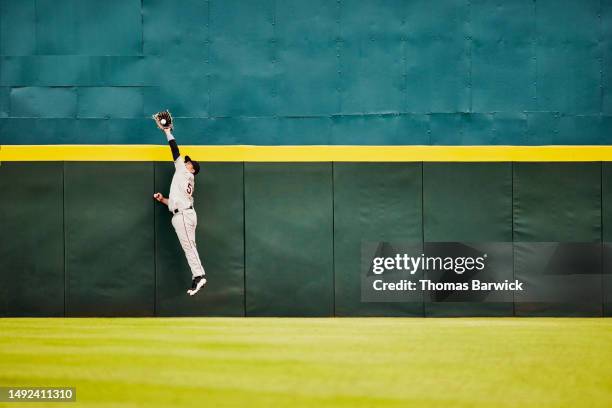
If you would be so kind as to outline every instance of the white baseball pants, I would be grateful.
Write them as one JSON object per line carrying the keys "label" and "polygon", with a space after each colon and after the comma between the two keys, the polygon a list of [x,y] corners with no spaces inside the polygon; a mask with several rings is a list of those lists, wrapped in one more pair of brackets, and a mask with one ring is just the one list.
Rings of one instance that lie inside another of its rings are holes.
{"label": "white baseball pants", "polygon": [[205,272],[198,253],[195,240],[195,234],[197,223],[197,216],[195,210],[191,209],[188,209],[181,212],[174,214],[172,218],[172,224],[175,230],[180,243],[185,253],[186,258],[190,267],[193,277],[205,275]]}

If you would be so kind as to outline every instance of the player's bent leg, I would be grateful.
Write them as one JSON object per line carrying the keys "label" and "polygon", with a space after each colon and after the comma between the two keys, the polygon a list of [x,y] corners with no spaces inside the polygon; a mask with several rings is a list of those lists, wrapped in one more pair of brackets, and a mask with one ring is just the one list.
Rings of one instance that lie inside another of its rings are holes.
{"label": "player's bent leg", "polygon": [[186,217],[181,212],[172,218],[172,223],[184,252],[192,273],[192,286],[186,291],[191,297],[195,294],[205,285],[206,281],[204,277],[205,272],[200,260],[195,243],[195,225]]}

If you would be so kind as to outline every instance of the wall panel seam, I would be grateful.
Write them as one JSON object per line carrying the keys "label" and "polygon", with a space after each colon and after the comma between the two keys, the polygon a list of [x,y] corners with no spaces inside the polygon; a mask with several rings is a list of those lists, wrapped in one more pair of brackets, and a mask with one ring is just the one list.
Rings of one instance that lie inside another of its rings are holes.
{"label": "wall panel seam", "polygon": [[247,221],[246,212],[246,163],[242,162],[243,184],[243,243],[243,300],[244,316],[247,317],[247,284],[246,280],[247,262],[246,236],[246,225]]}
{"label": "wall panel seam", "polygon": [[[515,244],[514,235],[514,181],[514,162],[511,162],[510,170],[511,172],[511,203],[510,207],[511,217],[511,231],[512,253],[512,273],[513,279],[516,279],[515,272],[515,247],[514,242]],[[512,315],[516,317],[516,305],[515,298],[516,296],[514,292],[512,292],[513,301],[512,304]]]}
{"label": "wall panel seam", "polygon": [[67,312],[66,297],[69,286],[67,271],[66,246],[66,218],[65,205],[66,201],[65,194],[65,178],[66,162],[62,162],[62,223],[63,245],[63,252],[64,282],[64,297],[63,301],[64,307],[64,317],[67,316]]}
{"label": "wall panel seam", "polygon": [[601,272],[601,314],[603,318],[605,315],[605,290],[606,292],[605,285],[604,275],[606,266],[605,264],[605,260],[604,229],[604,207],[603,202],[604,198],[603,189],[603,175],[604,177],[603,169],[604,163],[600,161],[600,245],[601,251],[600,255],[601,263],[600,262]]}
{"label": "wall panel seam", "polygon": [[335,255],[335,169],[334,163],[332,160],[331,165],[331,186],[332,192],[331,199],[332,221],[332,295],[332,301],[333,305],[332,310],[332,316],[335,317],[336,315],[336,278]]}
{"label": "wall panel seam", "polygon": [[[424,252],[425,246],[425,220],[424,197],[424,179],[425,163],[421,161],[420,165],[421,169],[421,229],[422,247]],[[422,317],[427,317],[426,312],[425,301],[426,303],[425,293],[423,293],[422,306]],[[426,277],[422,276],[423,280]]]}
{"label": "wall panel seam", "polygon": [[[157,228],[156,205],[156,200],[151,200],[153,207],[153,257],[154,269],[153,273],[154,281],[154,290],[153,297],[154,295],[153,304],[153,315],[157,317]],[[153,192],[156,188],[156,162],[152,162],[153,178]]]}

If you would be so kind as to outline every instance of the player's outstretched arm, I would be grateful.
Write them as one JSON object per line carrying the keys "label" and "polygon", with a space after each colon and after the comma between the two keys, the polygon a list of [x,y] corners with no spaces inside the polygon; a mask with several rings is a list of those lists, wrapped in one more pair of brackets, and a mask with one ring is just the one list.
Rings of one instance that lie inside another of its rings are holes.
{"label": "player's outstretched arm", "polygon": [[173,158],[173,161],[176,161],[180,154],[178,146],[174,137],[172,134],[170,129],[163,129],[169,143]]}
{"label": "player's outstretched arm", "polygon": [[161,193],[158,192],[153,195],[153,198],[157,201],[167,206],[168,204],[168,199],[164,197]]}
{"label": "player's outstretched arm", "polygon": [[170,131],[168,130],[169,131],[165,131],[171,150],[173,158],[173,161],[176,161],[180,155],[179,149],[175,139],[174,138]]}

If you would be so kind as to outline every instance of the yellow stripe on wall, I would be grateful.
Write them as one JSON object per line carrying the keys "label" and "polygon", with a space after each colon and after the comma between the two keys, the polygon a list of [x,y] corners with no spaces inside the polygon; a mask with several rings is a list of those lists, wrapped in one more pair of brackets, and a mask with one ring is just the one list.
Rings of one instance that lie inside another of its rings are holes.
{"label": "yellow stripe on wall", "polygon": [[[190,156],[195,160],[217,162],[325,162],[329,161],[344,162],[487,162],[510,161],[524,162],[535,161],[567,162],[578,161],[612,161],[612,146],[258,146],[233,145],[229,146],[180,146],[181,154]],[[0,149],[0,161],[171,161],[171,154],[168,146],[164,145],[2,145]]]}

